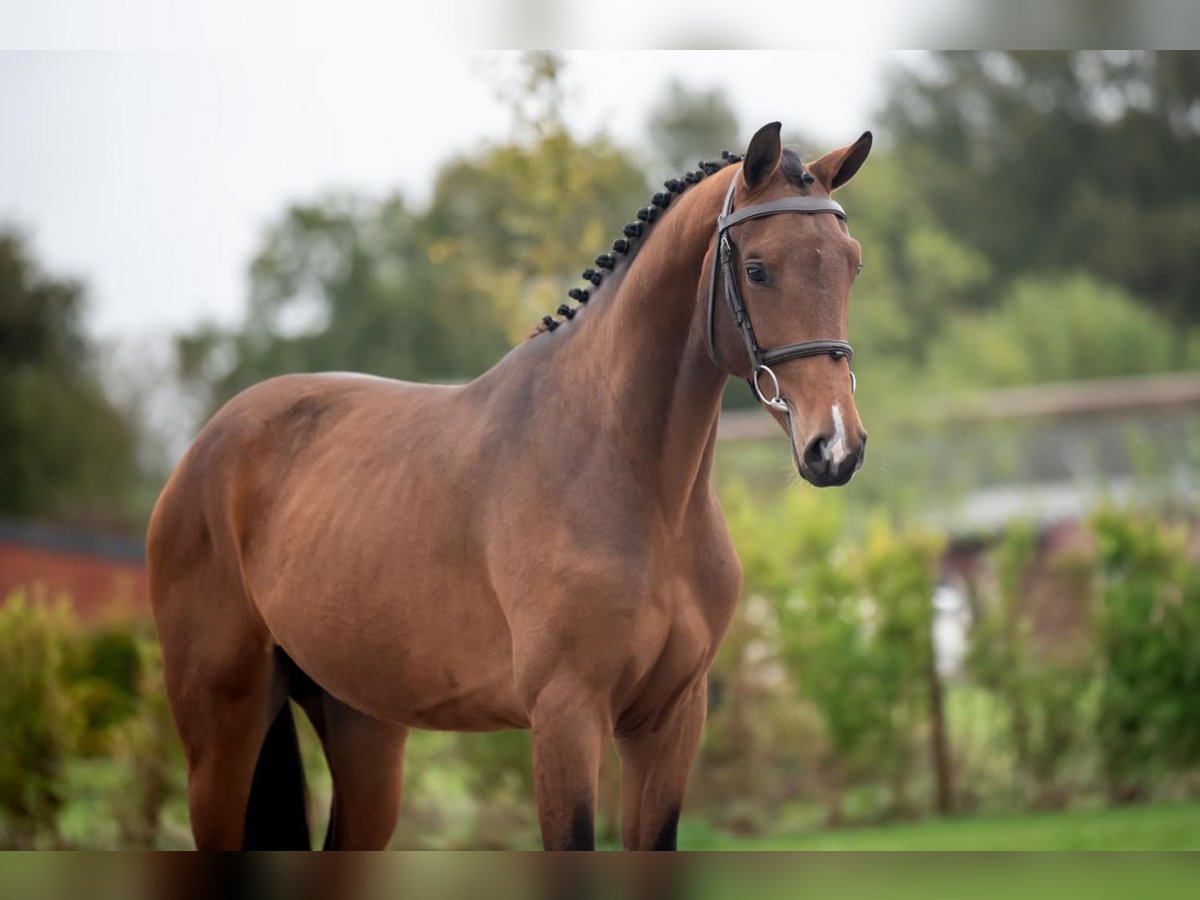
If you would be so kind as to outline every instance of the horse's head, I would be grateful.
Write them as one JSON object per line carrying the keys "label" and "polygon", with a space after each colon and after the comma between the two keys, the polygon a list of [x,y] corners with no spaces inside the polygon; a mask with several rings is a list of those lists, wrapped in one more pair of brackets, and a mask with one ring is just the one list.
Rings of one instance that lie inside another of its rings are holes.
{"label": "horse's head", "polygon": [[733,180],[711,260],[713,280],[702,279],[700,300],[709,307],[709,331],[714,359],[731,374],[750,379],[758,395],[789,436],[798,473],[815,486],[844,485],[863,463],[867,436],[855,406],[847,329],[850,290],[862,261],[860,245],[849,234],[839,207],[828,196],[855,175],[872,147],[870,134],[807,165],[781,147],[779,122],[758,130]]}

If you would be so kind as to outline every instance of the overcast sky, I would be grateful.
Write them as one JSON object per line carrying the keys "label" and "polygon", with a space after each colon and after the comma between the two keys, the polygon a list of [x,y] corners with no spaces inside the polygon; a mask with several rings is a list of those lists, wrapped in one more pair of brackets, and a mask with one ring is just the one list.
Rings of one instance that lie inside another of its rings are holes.
{"label": "overcast sky", "polygon": [[[440,161],[508,134],[508,113],[496,102],[492,81],[511,60],[495,53],[358,52],[353,54],[166,52],[7,52],[0,53],[0,223],[15,223],[31,236],[38,255],[50,269],[85,279],[92,302],[89,323],[100,336],[132,336],[185,327],[204,317],[236,322],[243,305],[246,266],[264,226],[290,202],[334,190],[378,192],[396,188],[421,201]],[[639,147],[648,109],[672,76],[694,86],[724,86],[746,135],[773,118],[839,146],[868,128],[893,54],[879,51],[581,52],[567,54],[568,123],[584,135],[604,128],[628,147]]]}

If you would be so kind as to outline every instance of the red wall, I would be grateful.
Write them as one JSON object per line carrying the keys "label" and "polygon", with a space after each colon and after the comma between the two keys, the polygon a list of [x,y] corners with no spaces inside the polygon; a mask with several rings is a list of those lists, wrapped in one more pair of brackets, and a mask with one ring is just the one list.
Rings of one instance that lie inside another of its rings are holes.
{"label": "red wall", "polygon": [[115,607],[122,611],[148,612],[148,581],[144,564],[77,552],[45,549],[20,544],[0,542],[0,604],[14,588],[39,584],[45,587],[49,598],[65,591],[81,618],[92,619]]}

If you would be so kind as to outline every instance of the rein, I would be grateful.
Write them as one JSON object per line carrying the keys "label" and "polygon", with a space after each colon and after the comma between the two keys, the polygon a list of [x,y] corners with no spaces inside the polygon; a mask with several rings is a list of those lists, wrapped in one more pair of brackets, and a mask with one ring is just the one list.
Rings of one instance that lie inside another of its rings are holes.
{"label": "rein", "polygon": [[[719,269],[724,280],[725,295],[731,315],[743,338],[752,368],[752,375],[747,380],[758,400],[772,409],[788,413],[788,408],[780,393],[779,382],[771,366],[795,359],[823,355],[852,361],[853,349],[849,343],[841,340],[821,339],[799,342],[765,350],[758,345],[748,311],[740,292],[732,263],[734,247],[729,231],[733,226],[750,219],[791,212],[805,214],[832,213],[844,221],[847,217],[842,206],[832,199],[812,197],[788,197],[746,207],[735,212],[732,208],[736,178],[730,184],[716,227],[717,250],[710,276],[706,341],[708,352],[714,363],[720,366],[716,356],[715,332],[716,283]],[[771,399],[764,395],[759,380],[765,372],[774,387]],[[856,378],[851,370],[851,390],[856,390]]]}

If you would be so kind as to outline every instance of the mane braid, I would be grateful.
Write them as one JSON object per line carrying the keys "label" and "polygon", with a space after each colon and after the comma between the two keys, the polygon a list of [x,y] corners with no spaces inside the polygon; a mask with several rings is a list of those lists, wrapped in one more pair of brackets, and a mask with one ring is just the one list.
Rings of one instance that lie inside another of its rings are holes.
{"label": "mane braid", "polygon": [[650,205],[637,210],[636,219],[623,227],[622,236],[615,239],[610,250],[597,256],[592,266],[582,272],[581,279],[590,286],[585,288],[575,287],[568,290],[568,296],[580,305],[573,308],[564,303],[557,308],[555,315],[545,315],[534,328],[529,337],[553,331],[574,317],[580,309],[602,285],[606,276],[631,261],[660,214],[669,207],[675,195],[683,193],[690,186],[742,159],[741,155],[724,150],[719,161],[699,161],[697,170],[687,172],[681,177],[667,179],[663,184],[665,191],[656,192],[651,198]]}

